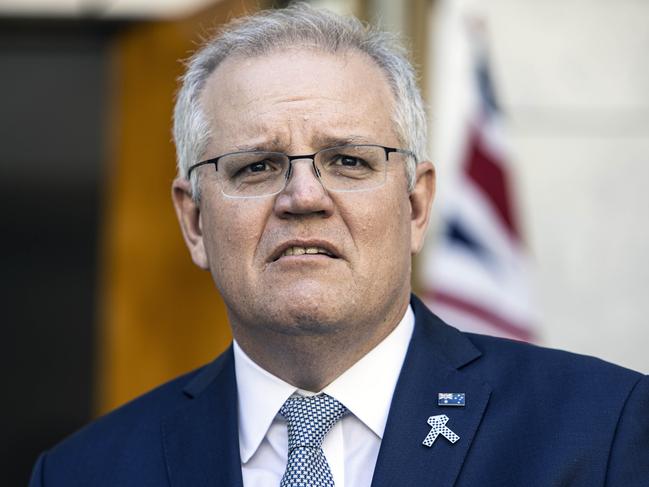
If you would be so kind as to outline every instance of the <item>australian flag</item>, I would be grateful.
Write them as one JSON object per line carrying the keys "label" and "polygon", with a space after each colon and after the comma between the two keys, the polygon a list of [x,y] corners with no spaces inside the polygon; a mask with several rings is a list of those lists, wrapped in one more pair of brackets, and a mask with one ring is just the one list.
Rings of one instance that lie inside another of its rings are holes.
{"label": "australian flag", "polygon": [[438,406],[465,406],[465,393],[438,393]]}

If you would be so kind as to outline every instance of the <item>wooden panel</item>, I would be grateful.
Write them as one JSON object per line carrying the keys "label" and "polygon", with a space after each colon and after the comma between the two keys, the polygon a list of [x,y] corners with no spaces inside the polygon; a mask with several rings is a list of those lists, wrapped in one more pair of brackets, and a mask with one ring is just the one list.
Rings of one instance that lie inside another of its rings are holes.
{"label": "wooden panel", "polygon": [[170,184],[175,174],[175,155],[171,137],[171,122],[173,98],[182,69],[181,63],[195,47],[197,41],[214,27],[232,17],[255,10],[258,2],[251,0],[226,0],[192,18],[174,21],[140,23],[129,27],[119,35],[114,46],[113,58],[112,151],[105,196],[105,224],[103,228],[103,260],[99,318],[98,351],[97,412],[102,413],[115,407],[161,383],[212,359],[228,345],[231,339],[224,305],[208,273],[194,267],[182,240],[171,202]]}

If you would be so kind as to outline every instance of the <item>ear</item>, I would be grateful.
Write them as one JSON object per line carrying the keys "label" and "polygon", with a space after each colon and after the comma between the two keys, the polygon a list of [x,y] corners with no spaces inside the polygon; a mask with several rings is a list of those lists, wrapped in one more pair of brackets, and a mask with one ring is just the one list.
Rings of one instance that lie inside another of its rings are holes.
{"label": "ear", "polygon": [[416,172],[415,185],[413,190],[409,196],[411,208],[411,254],[416,254],[421,250],[427,230],[431,207],[435,192],[436,180],[435,169],[433,165],[430,161],[422,161],[416,165]]}
{"label": "ear", "polygon": [[172,198],[176,213],[185,242],[190,252],[193,262],[199,267],[203,269],[208,269],[208,261],[203,239],[200,206],[192,197],[191,184],[188,180],[181,178],[176,178],[172,184]]}

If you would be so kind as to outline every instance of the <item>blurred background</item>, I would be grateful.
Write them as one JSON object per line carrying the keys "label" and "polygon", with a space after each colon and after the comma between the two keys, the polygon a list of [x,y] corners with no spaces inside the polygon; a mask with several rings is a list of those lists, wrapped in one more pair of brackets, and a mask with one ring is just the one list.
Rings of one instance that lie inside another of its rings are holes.
{"label": "blurred background", "polygon": [[[0,0],[0,262],[3,309],[2,378],[6,391],[2,403],[3,485],[25,485],[37,454],[93,418],[171,378],[213,359],[230,341],[224,306],[208,275],[192,266],[178,230],[169,195],[175,160],[170,130],[173,98],[182,64],[200,40],[233,16],[291,2],[253,0]],[[323,0],[310,2],[342,13],[350,13],[399,34],[411,49],[430,114],[430,156],[437,166],[439,192],[426,250],[415,261],[415,288],[445,319],[464,328],[596,356],[647,373],[649,369],[649,298],[649,223],[649,63],[649,4],[643,0],[409,0]]]}

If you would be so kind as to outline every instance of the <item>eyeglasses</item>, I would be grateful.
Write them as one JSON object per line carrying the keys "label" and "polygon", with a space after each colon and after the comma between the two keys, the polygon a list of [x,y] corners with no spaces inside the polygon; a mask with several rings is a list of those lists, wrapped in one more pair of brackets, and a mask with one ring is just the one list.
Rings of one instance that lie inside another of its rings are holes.
{"label": "eyeglasses", "polygon": [[316,176],[326,190],[341,192],[349,192],[370,190],[381,186],[386,181],[387,165],[390,153],[399,153],[415,158],[415,154],[408,150],[388,147],[372,144],[364,145],[348,145],[326,148],[312,154],[290,156],[281,152],[251,151],[232,152],[194,164],[189,168],[188,178],[196,168],[206,165],[214,164],[216,175],[224,195],[233,198],[251,198],[274,195],[282,191],[291,177],[293,160],[310,159]]}

